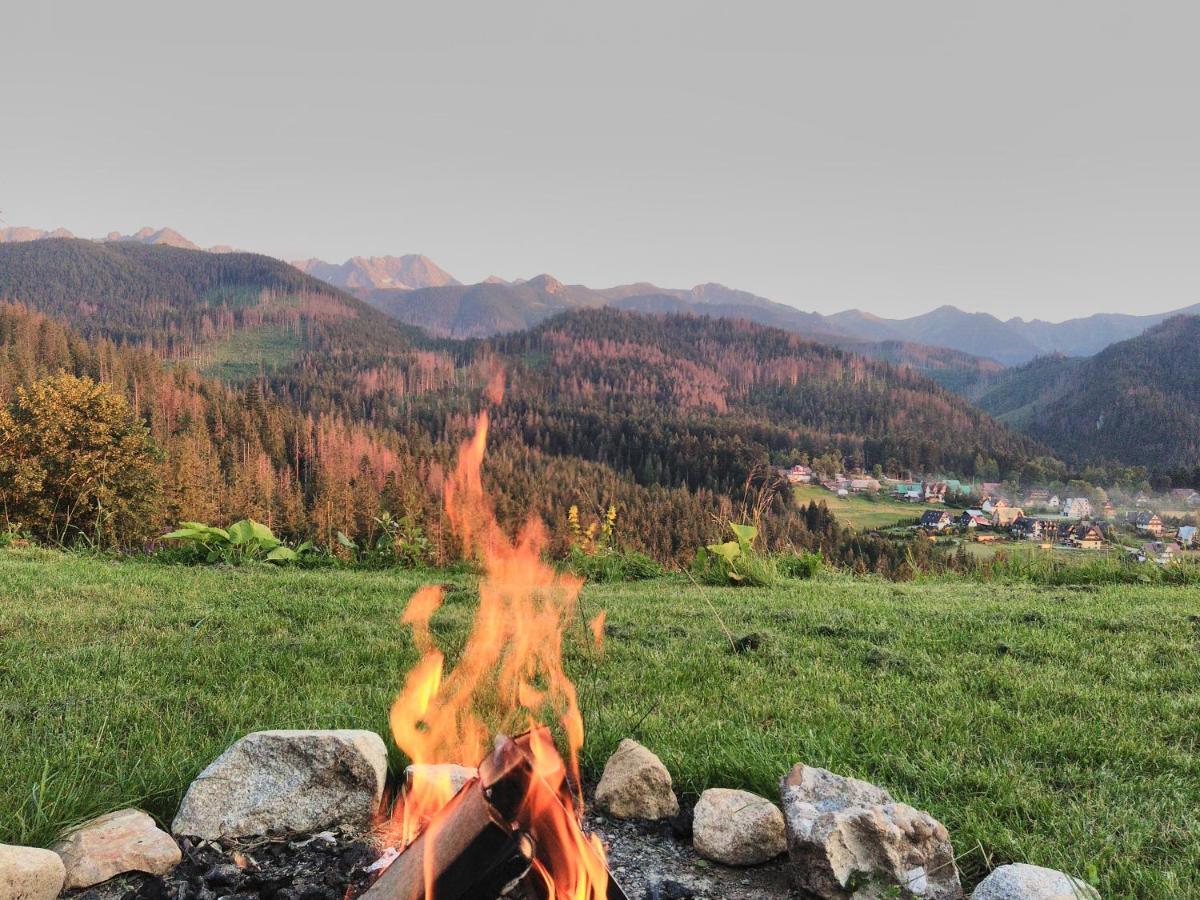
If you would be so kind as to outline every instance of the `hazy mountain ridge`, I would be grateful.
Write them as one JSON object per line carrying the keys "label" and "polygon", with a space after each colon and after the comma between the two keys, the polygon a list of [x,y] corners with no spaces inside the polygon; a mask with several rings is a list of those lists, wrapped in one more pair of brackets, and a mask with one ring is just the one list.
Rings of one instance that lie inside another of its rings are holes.
{"label": "hazy mountain ridge", "polygon": [[[202,248],[170,227],[155,228],[147,226],[129,234],[123,234],[117,231],[110,231],[102,238],[93,239],[100,243],[113,243],[126,242],[170,246],[183,249],[200,250],[216,253],[235,252],[231,247],[224,245]],[[11,243],[19,243],[49,239],[79,237],[67,229],[61,228],[50,230],[24,226],[13,226],[0,229],[0,244]]]}
{"label": "hazy mountain ridge", "polygon": [[481,338],[532,328],[560,312],[605,307],[650,314],[694,313],[718,318],[741,319],[767,327],[778,328],[864,355],[915,368],[944,386],[962,392],[1004,368],[997,361],[976,358],[960,351],[889,338],[878,342],[849,337],[827,326],[824,317],[711,282],[688,289],[663,289],[646,282],[595,290],[582,285],[566,285],[546,274],[527,280],[509,283],[494,279],[475,285],[462,285],[416,290],[369,291],[362,295],[369,303],[401,321],[440,337]]}
{"label": "hazy mountain ridge", "polygon": [[969,313],[952,306],[944,306],[925,314],[903,319],[886,319],[858,310],[850,310],[825,317],[833,328],[845,334],[869,340],[896,339],[947,347],[980,356],[990,357],[1008,365],[1020,365],[1040,356],[1058,353],[1070,356],[1091,356],[1113,343],[1135,337],[1174,316],[1200,313],[1200,303],[1166,313],[1142,315],[1118,314],[1098,314],[1056,323],[1015,318],[1004,321],[988,313]]}

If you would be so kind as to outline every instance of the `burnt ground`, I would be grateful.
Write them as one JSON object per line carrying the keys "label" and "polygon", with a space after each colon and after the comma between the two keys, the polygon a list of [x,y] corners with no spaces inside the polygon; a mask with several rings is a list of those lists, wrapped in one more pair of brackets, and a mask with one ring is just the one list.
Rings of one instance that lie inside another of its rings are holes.
{"label": "burnt ground", "polygon": [[[379,874],[368,870],[382,853],[370,840],[371,835],[347,829],[335,829],[308,836],[272,835],[254,839],[214,842],[179,839],[184,861],[164,878],[131,872],[94,887],[67,893],[72,900],[343,900],[360,895]],[[783,860],[739,870],[702,860],[690,846],[690,808],[686,806],[675,820],[659,822],[613,820],[592,811],[585,816],[585,830],[599,834],[608,852],[610,869],[630,900],[763,900],[792,897]]]}
{"label": "burnt ground", "polygon": [[215,842],[178,838],[184,860],[168,875],[159,877],[132,872],[91,888],[67,892],[75,900],[282,900],[341,900],[365,887],[376,877],[365,870],[379,855],[379,850],[370,843],[368,835],[341,828],[306,836],[271,835],[255,839]]}

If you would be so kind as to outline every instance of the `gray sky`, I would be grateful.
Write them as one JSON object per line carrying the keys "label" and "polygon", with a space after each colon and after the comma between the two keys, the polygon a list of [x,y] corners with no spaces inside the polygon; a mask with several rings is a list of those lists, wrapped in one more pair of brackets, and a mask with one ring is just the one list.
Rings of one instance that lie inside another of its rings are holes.
{"label": "gray sky", "polygon": [[667,2],[305,3],[15,2],[4,1],[0,39],[0,204],[6,224],[69,228],[85,237],[168,224],[203,245],[225,243],[288,258],[423,252],[463,280],[550,274],[597,286],[639,280],[680,287],[710,279],[823,313],[854,306],[890,316],[918,313],[946,303],[997,314],[1059,319],[1101,311],[1154,312],[1200,301],[1200,52],[1200,9],[1193,4],[1078,2]]}

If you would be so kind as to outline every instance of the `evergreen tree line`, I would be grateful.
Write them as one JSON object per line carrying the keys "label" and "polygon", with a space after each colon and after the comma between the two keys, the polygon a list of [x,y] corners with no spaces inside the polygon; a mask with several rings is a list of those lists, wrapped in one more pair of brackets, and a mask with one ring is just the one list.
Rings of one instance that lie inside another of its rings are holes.
{"label": "evergreen tree line", "polygon": [[[472,426],[475,409],[469,404],[443,416],[436,431],[427,429],[424,414],[410,415],[402,428],[372,427],[344,416],[299,411],[265,392],[260,380],[236,388],[203,377],[185,365],[165,366],[152,352],[103,339],[86,341],[56,320],[16,305],[0,305],[0,407],[15,407],[21,394],[62,374],[108,386],[124,402],[154,448],[152,469],[139,473],[136,513],[109,525],[111,543],[137,548],[183,519],[223,524],[242,517],[256,518],[291,540],[310,539],[335,549],[339,530],[359,542],[374,541],[382,512],[409,517],[428,536],[430,563],[446,563],[462,556],[441,508],[441,478]],[[619,542],[668,563],[687,563],[696,548],[720,535],[726,522],[740,515],[739,486],[728,492],[641,481],[611,465],[551,451],[520,439],[520,430],[498,431],[486,459],[485,478],[501,523],[514,532],[530,515],[538,515],[550,525],[552,554],[565,554],[570,540],[566,511],[576,503],[587,517],[599,518],[610,503],[619,509]],[[786,487],[768,505],[760,522],[767,547],[820,550],[832,562],[889,575],[902,570],[911,551],[893,542],[858,537],[842,529],[822,505],[797,510]],[[45,537],[62,539],[61,522],[24,522]],[[90,541],[96,521],[85,516],[73,524]],[[457,394],[467,396],[466,382],[485,367],[467,367]]]}

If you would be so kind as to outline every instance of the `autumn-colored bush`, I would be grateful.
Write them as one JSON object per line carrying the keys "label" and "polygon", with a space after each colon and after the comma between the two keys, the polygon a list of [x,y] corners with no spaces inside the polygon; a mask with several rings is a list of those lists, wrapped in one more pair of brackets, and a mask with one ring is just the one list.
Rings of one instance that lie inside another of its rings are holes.
{"label": "autumn-colored bush", "polygon": [[65,374],[43,377],[16,391],[12,402],[0,408],[0,514],[3,524],[17,523],[41,538],[64,544],[82,540],[106,546],[134,541],[151,534],[157,526],[155,501],[159,494],[155,447],[145,426],[134,415],[125,399],[105,384]]}

